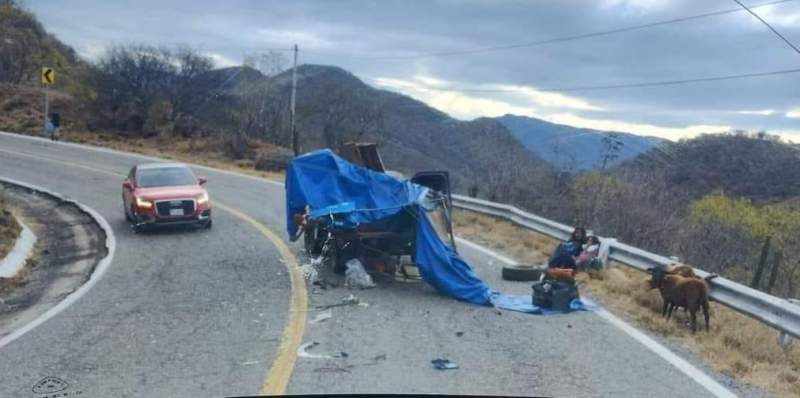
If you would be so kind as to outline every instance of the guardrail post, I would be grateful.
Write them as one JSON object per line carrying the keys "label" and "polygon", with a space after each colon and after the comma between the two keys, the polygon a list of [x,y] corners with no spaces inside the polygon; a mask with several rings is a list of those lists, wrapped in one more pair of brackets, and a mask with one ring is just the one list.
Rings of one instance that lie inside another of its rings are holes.
{"label": "guardrail post", "polygon": [[[779,334],[778,341],[779,346],[785,351],[789,350],[793,342],[793,337],[785,332],[780,330]],[[791,303],[800,306],[800,299],[786,299]]]}

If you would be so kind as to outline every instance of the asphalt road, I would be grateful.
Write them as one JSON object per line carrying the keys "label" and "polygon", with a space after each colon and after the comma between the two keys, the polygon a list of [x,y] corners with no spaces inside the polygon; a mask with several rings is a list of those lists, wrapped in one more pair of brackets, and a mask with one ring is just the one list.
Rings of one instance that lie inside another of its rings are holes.
{"label": "asphalt road", "polygon": [[[214,229],[135,235],[124,221],[120,199],[121,179],[131,166],[144,160],[137,156],[95,150],[0,134],[0,175],[59,191],[99,211],[114,229],[118,248],[108,272],[85,296],[64,311],[0,350],[0,396],[39,397],[30,388],[47,375],[68,381],[71,392],[81,392],[83,396],[227,396],[259,393],[278,353],[289,314],[291,283],[279,250],[252,225],[226,211],[215,209]],[[306,324],[302,343],[319,343],[307,352],[331,358],[298,357],[286,393],[448,393],[504,395],[709,397],[709,391],[612,324],[590,312],[544,317],[508,312],[463,303],[440,296],[423,284],[393,282],[390,278],[378,278],[378,288],[356,292],[341,287],[309,293],[309,306],[333,303],[351,293],[370,305],[332,308],[330,320]],[[247,177],[201,168],[195,172],[208,177],[211,199],[255,219],[284,238],[283,187]],[[529,294],[528,285],[499,281],[498,263],[462,244],[460,251],[493,288],[511,293]],[[457,363],[460,369],[441,371],[431,369],[430,360],[442,357]],[[310,322],[320,311],[308,311]],[[300,246],[290,245],[300,258]]]}

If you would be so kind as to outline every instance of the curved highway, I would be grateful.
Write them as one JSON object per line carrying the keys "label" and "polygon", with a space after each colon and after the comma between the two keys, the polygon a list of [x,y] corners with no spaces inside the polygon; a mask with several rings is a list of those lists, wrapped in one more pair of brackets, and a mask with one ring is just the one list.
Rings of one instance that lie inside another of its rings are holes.
{"label": "curved highway", "polygon": [[[592,313],[539,317],[466,304],[442,297],[423,284],[394,282],[389,278],[377,278],[378,288],[356,292],[341,287],[304,289],[287,270],[295,266],[295,257],[304,262],[298,245],[285,243],[284,225],[283,188],[280,184],[203,167],[195,167],[196,174],[206,176],[215,212],[213,230],[180,230],[134,235],[124,220],[120,198],[121,180],[132,165],[149,160],[137,155],[0,133],[0,176],[16,179],[64,194],[98,211],[113,228],[117,245],[113,261],[104,276],[87,294],[59,314],[0,349],[0,396],[37,397],[31,388],[42,378],[53,377],[69,383],[65,393],[79,393],[83,396],[229,396],[265,393],[425,393],[581,396],[725,396],[728,390],[692,377],[607,320]],[[499,262],[463,244],[459,250],[493,288],[516,294],[529,294],[529,285],[499,281]],[[314,306],[336,303],[351,293],[367,305],[335,307],[327,311],[313,311]],[[444,357],[460,365],[457,370],[435,371],[429,361]],[[747,390],[710,371],[711,383],[722,382],[734,393],[747,394]]]}

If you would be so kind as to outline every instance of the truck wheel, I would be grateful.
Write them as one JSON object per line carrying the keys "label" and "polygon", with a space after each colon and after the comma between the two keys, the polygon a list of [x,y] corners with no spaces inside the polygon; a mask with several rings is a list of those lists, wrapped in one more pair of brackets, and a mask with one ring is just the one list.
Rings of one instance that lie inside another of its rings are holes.
{"label": "truck wheel", "polygon": [[505,266],[502,269],[502,277],[504,280],[515,281],[531,281],[538,280],[546,269],[546,266],[538,266],[522,264]]}

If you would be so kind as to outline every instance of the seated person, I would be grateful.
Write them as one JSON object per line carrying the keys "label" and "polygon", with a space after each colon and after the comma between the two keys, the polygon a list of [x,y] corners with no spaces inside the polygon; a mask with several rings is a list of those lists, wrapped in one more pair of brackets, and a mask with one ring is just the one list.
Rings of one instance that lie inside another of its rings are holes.
{"label": "seated person", "polygon": [[586,242],[586,232],[584,228],[578,227],[573,232],[569,240],[560,244],[556,249],[554,253],[548,262],[548,267],[553,268],[576,268],[577,264],[576,263],[577,258],[581,253]]}
{"label": "seated person", "polygon": [[576,260],[576,264],[578,268],[589,268],[595,259],[599,260],[597,257],[599,253],[600,245],[600,239],[593,235],[587,238],[587,242],[584,246],[583,250],[577,258]]}

